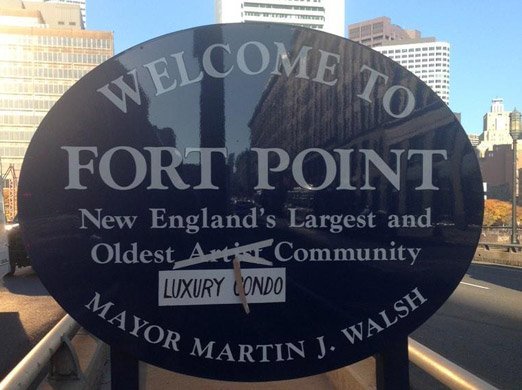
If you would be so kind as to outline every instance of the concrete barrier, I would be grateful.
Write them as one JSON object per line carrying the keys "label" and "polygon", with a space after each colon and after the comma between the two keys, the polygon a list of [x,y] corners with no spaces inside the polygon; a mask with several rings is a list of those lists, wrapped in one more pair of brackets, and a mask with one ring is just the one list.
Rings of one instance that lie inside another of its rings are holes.
{"label": "concrete barrier", "polygon": [[511,266],[522,267],[522,252],[516,252],[510,251],[506,249],[497,248],[493,248],[487,249],[479,245],[475,253],[473,260],[473,262],[482,263],[488,263]]}

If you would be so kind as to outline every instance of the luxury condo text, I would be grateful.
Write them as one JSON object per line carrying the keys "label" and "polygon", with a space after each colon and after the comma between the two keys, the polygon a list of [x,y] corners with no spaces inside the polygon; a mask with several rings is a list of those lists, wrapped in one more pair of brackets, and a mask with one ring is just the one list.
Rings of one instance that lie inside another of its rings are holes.
{"label": "luxury condo text", "polygon": [[[226,158],[228,153],[226,148],[186,148],[183,154],[175,147],[145,147],[141,150],[126,146],[114,147],[100,154],[97,146],[62,146],[67,153],[68,179],[66,190],[86,190],[85,179],[88,173],[95,176],[96,170],[104,184],[113,189],[123,191],[135,189],[145,182],[147,190],[166,190],[172,188],[183,190],[192,188],[196,190],[216,190],[220,189],[212,181],[212,157],[215,153]],[[331,186],[338,175],[340,179],[336,190],[373,190],[377,189],[370,182],[372,166],[398,190],[400,190],[401,176],[405,174],[404,164],[400,160],[409,160],[413,157],[420,158],[421,174],[414,190],[439,190],[433,183],[433,166],[435,160],[447,159],[447,150],[413,149],[391,149],[386,159],[392,160],[395,170],[379,155],[373,149],[335,149],[331,152],[320,148],[311,148],[303,150],[294,157],[292,162],[288,153],[280,148],[251,148],[257,156],[257,184],[255,190],[275,190],[269,179],[269,173],[289,170],[297,184],[303,188],[314,190],[321,190]],[[183,164],[185,158],[193,154],[199,154],[201,183],[193,187],[184,181],[177,169]],[[321,159],[325,167],[325,172],[322,182],[311,185],[304,176],[303,167],[305,159],[315,157]],[[129,168],[133,174],[132,180],[124,183],[121,179],[113,175],[111,161],[126,158],[129,162]],[[364,184],[358,187],[350,181],[353,176],[350,161],[355,154],[360,154],[363,160]]]}

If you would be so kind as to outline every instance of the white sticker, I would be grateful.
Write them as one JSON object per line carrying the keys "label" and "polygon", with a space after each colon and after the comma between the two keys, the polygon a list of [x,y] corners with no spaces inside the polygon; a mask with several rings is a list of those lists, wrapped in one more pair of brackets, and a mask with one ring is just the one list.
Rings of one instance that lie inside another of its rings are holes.
{"label": "white sticker", "polygon": [[[159,272],[158,306],[180,306],[226,304],[241,304],[238,287],[237,287],[233,269],[224,269],[220,270],[171,270]],[[278,303],[286,301],[286,277],[285,268],[243,268],[241,272],[247,303]]]}

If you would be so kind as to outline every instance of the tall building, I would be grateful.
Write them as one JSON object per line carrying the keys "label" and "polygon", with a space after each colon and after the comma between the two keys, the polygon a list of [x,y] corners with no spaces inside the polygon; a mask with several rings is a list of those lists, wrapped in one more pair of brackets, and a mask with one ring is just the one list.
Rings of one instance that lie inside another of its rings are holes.
{"label": "tall building", "polygon": [[468,138],[470,142],[473,147],[477,147],[480,142],[480,138],[479,135],[475,134],[468,134]]}
{"label": "tall building", "polygon": [[421,37],[421,33],[416,30],[406,30],[397,25],[391,23],[391,19],[385,16],[352,24],[348,26],[348,35],[349,39],[367,46],[372,47],[381,46],[394,41],[406,39],[417,39]]}
{"label": "tall building", "polygon": [[438,41],[434,38],[421,38],[421,31],[404,29],[397,25],[392,24],[388,17],[380,17],[348,25],[349,39],[371,47],[392,59],[409,70],[426,83],[445,103],[449,105],[450,93],[450,43]]}
{"label": "tall building", "polygon": [[344,37],[345,21],[345,0],[257,0],[253,1],[233,0],[215,0],[216,23],[255,22],[265,22],[289,24],[320,30]]}
{"label": "tall building", "polygon": [[89,71],[113,55],[113,34],[109,32],[83,30],[79,5],[24,1],[18,0],[0,0],[0,88],[0,169],[3,174],[12,163],[19,172],[28,145],[36,129],[47,112],[69,87]]}
{"label": "tall building", "polygon": [[[491,149],[486,151],[484,155],[479,160],[483,182],[487,184],[487,197],[507,201],[512,199],[513,179],[513,150],[512,145],[502,145],[493,145]],[[520,178],[522,173],[522,145],[517,144],[517,161],[516,165],[518,178]],[[521,194],[522,180],[517,180],[515,184],[518,194]]]}
{"label": "tall building", "polygon": [[483,132],[480,137],[481,141],[477,147],[481,157],[485,157],[487,151],[491,151],[495,145],[512,145],[512,138],[509,132],[509,125],[510,121],[508,112],[504,110],[504,102],[502,98],[496,98],[492,100],[490,111],[483,116]]}
{"label": "tall building", "polygon": [[392,59],[409,70],[422,80],[447,104],[449,104],[450,94],[450,43],[438,41],[434,38],[419,38],[417,39],[406,39],[390,42],[385,46],[374,47],[374,50],[378,51]]}
{"label": "tall building", "polygon": [[58,3],[75,4],[80,6],[82,22],[83,24],[83,28],[86,28],[86,0],[42,0],[45,2]]}

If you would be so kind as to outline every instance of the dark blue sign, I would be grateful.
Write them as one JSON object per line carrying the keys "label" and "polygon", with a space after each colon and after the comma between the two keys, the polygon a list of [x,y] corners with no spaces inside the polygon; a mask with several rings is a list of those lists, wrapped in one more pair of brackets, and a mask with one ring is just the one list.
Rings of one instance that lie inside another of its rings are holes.
{"label": "dark blue sign", "polygon": [[20,221],[33,265],[51,294],[80,324],[107,343],[115,345],[142,360],[181,373],[224,380],[264,381],[308,376],[345,366],[375,353],[410,334],[441,306],[460,282],[472,258],[479,237],[483,206],[482,183],[477,160],[463,129],[448,107],[418,78],[389,59],[368,48],[336,36],[300,28],[265,24],[235,24],[201,27],[167,35],[135,47],[103,63],[66,92],[41,123],[26,154],[20,180]]}

